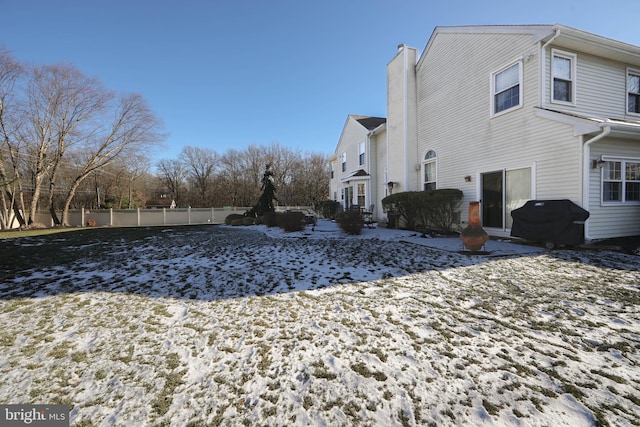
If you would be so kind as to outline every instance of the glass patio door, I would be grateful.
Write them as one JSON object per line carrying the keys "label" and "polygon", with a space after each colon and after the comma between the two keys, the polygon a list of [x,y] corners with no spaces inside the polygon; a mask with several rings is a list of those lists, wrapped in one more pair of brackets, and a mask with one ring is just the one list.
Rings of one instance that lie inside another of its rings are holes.
{"label": "glass patio door", "polygon": [[510,229],[512,225],[511,211],[520,207],[528,200],[531,199],[532,185],[531,168],[520,168],[522,169],[505,170],[486,173],[482,174],[481,179],[482,191],[482,223],[483,227],[506,229]]}
{"label": "glass patio door", "polygon": [[482,188],[482,197],[481,201],[482,209],[482,226],[490,228],[503,228],[503,214],[504,210],[503,195],[503,171],[499,171],[482,174],[481,182]]}

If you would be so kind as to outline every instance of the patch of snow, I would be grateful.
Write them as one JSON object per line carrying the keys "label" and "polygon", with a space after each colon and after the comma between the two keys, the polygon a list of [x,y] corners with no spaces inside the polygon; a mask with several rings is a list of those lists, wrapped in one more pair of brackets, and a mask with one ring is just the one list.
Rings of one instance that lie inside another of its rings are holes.
{"label": "patch of snow", "polygon": [[417,233],[382,228],[364,229],[361,236],[347,236],[333,222],[320,220],[314,231],[288,233],[262,226],[173,228],[135,243],[118,240],[109,251],[99,247],[100,257],[81,257],[67,265],[25,271],[0,279],[0,401],[11,403],[69,402],[72,422],[108,426],[133,425],[285,425],[289,426],[382,425],[590,426],[607,423],[618,426],[635,426],[640,412],[640,286],[637,257],[607,251],[548,250],[506,241],[488,241],[482,255],[465,255],[459,238],[426,238]]}

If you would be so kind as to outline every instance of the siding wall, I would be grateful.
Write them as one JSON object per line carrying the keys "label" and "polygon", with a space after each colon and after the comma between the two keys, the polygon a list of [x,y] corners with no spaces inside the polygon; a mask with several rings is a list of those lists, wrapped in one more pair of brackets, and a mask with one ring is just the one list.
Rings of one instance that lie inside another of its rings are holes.
{"label": "siding wall", "polygon": [[[640,205],[616,206],[602,206],[601,199],[601,177],[602,169],[598,168],[593,169],[589,168],[589,185],[590,189],[589,206],[590,217],[588,221],[588,238],[595,239],[635,235],[640,235]],[[609,138],[595,143],[591,147],[591,153],[590,160],[600,159],[602,155],[609,156],[640,158],[640,144],[636,141]]]}
{"label": "siding wall", "polygon": [[[462,220],[466,221],[467,213],[464,207],[469,201],[480,199],[479,174],[486,172],[531,167],[535,174],[532,178],[536,198],[565,198],[580,200],[580,186],[581,150],[579,138],[573,136],[572,127],[533,116],[533,108],[539,105],[539,60],[538,47],[529,35],[481,34],[446,34],[437,34],[417,71],[418,85],[418,151],[421,159],[430,148],[436,151],[438,159],[438,188],[460,188],[464,193]],[[523,107],[498,116],[491,117],[491,85],[492,73],[512,64],[524,55],[533,54],[531,59],[523,61]],[[468,174],[473,180],[468,183],[463,180]]]}
{"label": "siding wall", "polygon": [[587,53],[563,48],[557,48],[563,52],[577,55],[575,106],[551,102],[551,90],[552,80],[551,73],[552,45],[545,50],[544,85],[545,108],[592,117],[615,118],[619,119],[640,120],[637,116],[626,117],[626,104],[627,100],[626,85],[626,76],[627,64],[625,64],[594,56]]}

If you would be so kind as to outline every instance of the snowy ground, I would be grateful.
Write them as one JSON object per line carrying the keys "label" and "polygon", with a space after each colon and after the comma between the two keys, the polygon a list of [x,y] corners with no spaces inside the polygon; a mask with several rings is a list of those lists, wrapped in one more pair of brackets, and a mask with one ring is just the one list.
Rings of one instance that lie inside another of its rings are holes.
{"label": "snowy ground", "polygon": [[62,263],[16,272],[7,264],[8,255],[27,245],[42,247],[69,236],[0,241],[0,403],[70,403],[72,425],[83,426],[255,426],[447,426],[637,426],[640,412],[640,257],[613,252],[584,250],[546,251],[536,247],[490,240],[485,255],[462,254],[458,238],[426,239],[412,232],[365,228],[362,236],[347,237],[328,221],[321,221],[315,231],[288,234],[262,227],[199,226],[151,229],[143,240],[99,239],[61,250]]}

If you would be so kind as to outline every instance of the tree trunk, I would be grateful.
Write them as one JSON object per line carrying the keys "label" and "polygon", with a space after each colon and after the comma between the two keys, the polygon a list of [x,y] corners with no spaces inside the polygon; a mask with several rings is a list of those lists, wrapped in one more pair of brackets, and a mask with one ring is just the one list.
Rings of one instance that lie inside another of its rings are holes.
{"label": "tree trunk", "polygon": [[61,217],[60,221],[62,226],[65,227],[69,226],[68,222],[69,210],[70,205],[77,189],[81,183],[87,175],[81,175],[74,180],[71,186],[65,199]]}
{"label": "tree trunk", "polygon": [[14,197],[10,190],[6,189],[5,192],[12,202],[12,206],[14,213],[15,216],[19,223],[21,227],[25,227],[27,224],[23,215],[20,209],[18,202]]}
{"label": "tree trunk", "polygon": [[29,212],[28,224],[31,225],[34,221],[35,216],[37,211],[37,207],[41,191],[43,176],[42,174],[36,174],[32,199],[31,202]]}
{"label": "tree trunk", "polygon": [[55,178],[56,172],[54,169],[53,175],[50,182],[49,189],[48,206],[51,217],[55,226],[60,226],[61,223],[56,213],[54,203],[54,198]]}

